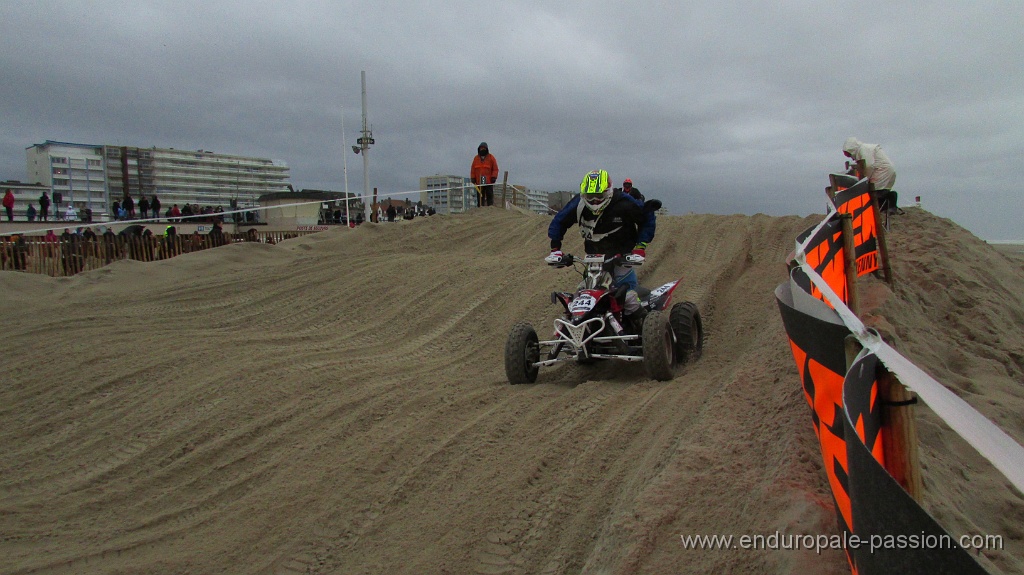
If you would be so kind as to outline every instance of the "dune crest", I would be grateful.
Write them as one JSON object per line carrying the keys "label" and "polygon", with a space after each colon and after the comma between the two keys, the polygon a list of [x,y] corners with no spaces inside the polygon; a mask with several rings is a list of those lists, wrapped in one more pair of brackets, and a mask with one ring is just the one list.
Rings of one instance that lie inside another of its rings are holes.
{"label": "dune crest", "polygon": [[[542,371],[537,384],[512,387],[505,381],[502,350],[510,326],[524,319],[546,332],[559,309],[549,302],[550,291],[575,286],[573,272],[546,267],[548,218],[484,208],[468,214],[325,232],[269,246],[237,244],[149,264],[130,262],[60,280],[2,271],[3,382],[0,388],[0,537],[1,572],[466,573],[673,573],[750,572],[836,574],[849,572],[841,551],[687,550],[680,535],[835,534],[837,525],[815,438],[773,294],[796,236],[821,218],[695,215],[662,217],[639,279],[647,286],[683,278],[676,294],[699,305],[707,334],[704,356],[669,382],[648,381],[638,365],[561,366]],[[954,390],[1024,443],[1024,303],[1021,261],[1001,254],[948,221],[911,208],[890,237],[897,287],[876,287],[875,313],[902,353]],[[1024,501],[925,413],[921,420],[928,508],[949,528],[1006,534],[1007,550],[985,555],[995,569],[1021,573]],[[565,251],[581,253],[582,241],[570,232]]]}

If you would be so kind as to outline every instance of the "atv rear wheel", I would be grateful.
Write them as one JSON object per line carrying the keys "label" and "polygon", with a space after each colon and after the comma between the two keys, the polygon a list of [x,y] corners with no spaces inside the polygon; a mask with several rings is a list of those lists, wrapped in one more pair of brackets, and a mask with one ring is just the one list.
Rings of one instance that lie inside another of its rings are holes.
{"label": "atv rear wheel", "polygon": [[697,360],[702,354],[704,336],[701,317],[695,304],[688,302],[681,302],[673,306],[671,310],[670,323],[676,338],[676,356],[680,365]]}
{"label": "atv rear wheel", "polygon": [[675,375],[674,370],[676,363],[676,345],[669,314],[662,311],[650,311],[643,324],[642,334],[643,346],[643,363],[648,376],[659,381],[666,381],[672,379]]}
{"label": "atv rear wheel", "polygon": [[531,324],[524,322],[520,322],[513,327],[508,337],[505,348],[505,369],[508,380],[512,384],[532,383],[536,381],[540,369],[533,364],[540,361],[540,351],[537,334]]}

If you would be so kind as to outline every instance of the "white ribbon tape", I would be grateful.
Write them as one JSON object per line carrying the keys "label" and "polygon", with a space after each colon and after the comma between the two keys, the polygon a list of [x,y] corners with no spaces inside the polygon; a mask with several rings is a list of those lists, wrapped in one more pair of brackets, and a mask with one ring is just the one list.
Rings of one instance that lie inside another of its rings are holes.
{"label": "white ribbon tape", "polygon": [[[1024,494],[1024,448],[1006,433],[963,400],[900,354],[864,325],[816,271],[806,261],[804,248],[806,243],[797,247],[795,254],[798,264],[833,307],[843,322],[865,348],[873,352],[891,373],[895,374],[900,382],[920,397],[939,417],[999,470],[1020,491]],[[808,242],[829,219],[825,218],[808,238]]]}

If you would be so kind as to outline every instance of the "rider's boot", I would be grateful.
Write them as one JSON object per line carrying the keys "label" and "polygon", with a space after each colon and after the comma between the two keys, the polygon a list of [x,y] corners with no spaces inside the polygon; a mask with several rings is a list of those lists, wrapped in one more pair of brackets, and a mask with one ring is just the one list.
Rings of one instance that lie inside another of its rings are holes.
{"label": "rider's boot", "polygon": [[630,288],[625,295],[623,306],[623,318],[626,323],[630,325],[632,333],[641,334],[642,330],[643,321],[647,314],[647,311],[641,303],[636,291]]}
{"label": "rider's boot", "polygon": [[632,313],[624,314],[624,319],[631,324],[634,333],[641,334],[644,320],[648,314],[648,310],[641,306],[637,310]]}

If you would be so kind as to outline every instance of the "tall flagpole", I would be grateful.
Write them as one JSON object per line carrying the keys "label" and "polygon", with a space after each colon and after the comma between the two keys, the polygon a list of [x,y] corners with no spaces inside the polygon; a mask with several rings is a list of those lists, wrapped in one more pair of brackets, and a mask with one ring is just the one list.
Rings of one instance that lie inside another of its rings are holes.
{"label": "tall flagpole", "polygon": [[343,149],[343,165],[344,181],[345,213],[346,228],[350,227],[349,197],[347,171],[347,141],[345,136],[344,119],[344,108],[342,105],[342,116],[341,120]]}
{"label": "tall flagpole", "polygon": [[372,131],[368,128],[367,119],[366,73],[362,70],[361,74],[362,94],[362,125],[361,136],[357,141],[358,145],[363,157],[364,200],[365,206],[365,217],[367,222],[370,222],[371,208],[371,200],[369,180],[369,160],[368,156],[369,146],[374,143],[372,136]]}

